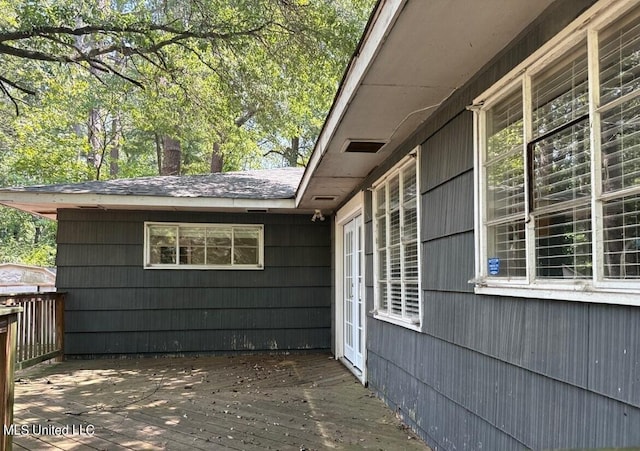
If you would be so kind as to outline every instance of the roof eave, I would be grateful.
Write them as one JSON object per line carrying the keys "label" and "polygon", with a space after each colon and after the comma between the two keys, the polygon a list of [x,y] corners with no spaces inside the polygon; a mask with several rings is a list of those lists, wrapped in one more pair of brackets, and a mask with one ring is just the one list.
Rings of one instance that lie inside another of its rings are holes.
{"label": "roof eave", "polygon": [[[296,206],[303,208],[323,208],[326,212],[339,208],[373,171],[388,158],[457,90],[468,82],[488,62],[497,55],[543,12],[555,0],[484,0],[462,0],[454,2],[447,0],[384,0],[379,3],[359,48],[359,52],[352,60],[315,146],[296,194]],[[373,141],[384,144],[376,153],[350,153],[345,150],[349,141]],[[319,203],[313,199],[320,197],[332,197],[335,201]]]}
{"label": "roof eave", "polygon": [[61,209],[146,210],[174,210],[244,212],[249,211],[287,212],[305,213],[307,210],[296,210],[295,199],[257,199],[235,198],[187,197],[143,196],[85,193],[61,193],[0,191],[0,204],[51,219],[57,219],[57,211]]}
{"label": "roof eave", "polygon": [[296,193],[296,205],[300,204],[302,197],[305,193],[310,180],[313,176],[324,154],[328,150],[328,145],[351,101],[371,64],[407,0],[380,0],[377,4],[361,40],[351,60],[342,80],[330,111],[325,121]]}

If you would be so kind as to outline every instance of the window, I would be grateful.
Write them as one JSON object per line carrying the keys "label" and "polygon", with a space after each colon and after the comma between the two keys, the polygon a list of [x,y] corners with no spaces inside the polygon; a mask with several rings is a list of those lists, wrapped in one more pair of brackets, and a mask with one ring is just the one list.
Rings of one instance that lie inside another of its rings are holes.
{"label": "window", "polygon": [[640,8],[623,12],[629,3],[615,11],[591,10],[591,21],[578,21],[575,30],[566,32],[563,38],[534,55],[509,76],[476,101],[476,132],[478,137],[476,198],[478,205],[476,244],[476,292],[619,303],[640,304],[640,298],[630,295],[640,292]]}
{"label": "window", "polygon": [[376,317],[415,328],[419,328],[421,315],[421,304],[418,211],[418,202],[419,196],[416,159],[415,155],[407,158],[375,184],[373,188],[374,243],[375,251],[374,260]]}
{"label": "window", "polygon": [[202,269],[263,269],[263,225],[199,224],[145,223],[145,268]]}

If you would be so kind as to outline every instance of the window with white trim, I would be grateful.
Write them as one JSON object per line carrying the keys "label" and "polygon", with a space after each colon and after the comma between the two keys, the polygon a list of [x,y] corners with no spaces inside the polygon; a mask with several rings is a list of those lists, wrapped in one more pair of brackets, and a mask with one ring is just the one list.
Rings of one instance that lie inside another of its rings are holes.
{"label": "window with white trim", "polygon": [[145,223],[145,268],[182,269],[263,269],[263,225],[241,224],[155,223]]}
{"label": "window with white trim", "polygon": [[477,171],[476,200],[478,204],[476,291],[486,293],[618,303],[640,304],[638,296],[624,296],[640,293],[640,8],[629,9],[632,3],[623,1],[616,11],[597,9],[589,20],[581,20],[562,40],[535,54],[518,69],[517,74],[491,88],[487,94],[476,101]]}
{"label": "window with white trim", "polygon": [[413,155],[404,160],[373,185],[373,212],[374,252],[374,272],[376,317],[399,324],[417,328],[421,325],[420,254],[418,201],[419,195],[416,155]]}

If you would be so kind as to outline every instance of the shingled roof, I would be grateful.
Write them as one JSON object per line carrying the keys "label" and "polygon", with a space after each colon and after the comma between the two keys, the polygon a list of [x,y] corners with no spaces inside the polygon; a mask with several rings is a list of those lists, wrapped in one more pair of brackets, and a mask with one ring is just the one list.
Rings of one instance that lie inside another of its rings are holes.
{"label": "shingled roof", "polygon": [[303,172],[303,168],[280,168],[275,169],[179,176],[164,176],[146,177],[77,183],[1,188],[0,192],[18,192],[74,194],[85,193],[111,195],[157,196],[170,197],[199,197],[249,199],[288,199],[294,197]]}
{"label": "shingled roof", "polygon": [[222,210],[253,209],[295,209],[295,194],[303,173],[303,168],[278,168],[271,169],[184,176],[162,176],[77,183],[0,188],[0,203],[12,207],[49,217],[55,217],[57,210],[61,208],[85,208],[97,206],[103,208],[159,209],[167,207],[174,209],[199,209]]}

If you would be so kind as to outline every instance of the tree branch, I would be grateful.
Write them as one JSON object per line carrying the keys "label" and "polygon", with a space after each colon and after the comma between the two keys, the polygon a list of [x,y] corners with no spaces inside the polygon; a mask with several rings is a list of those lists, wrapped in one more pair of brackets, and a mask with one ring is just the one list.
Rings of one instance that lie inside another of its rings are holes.
{"label": "tree branch", "polygon": [[26,94],[33,95],[37,93],[34,91],[19,85],[9,80],[2,76],[0,76],[0,82],[1,82],[10,86]]}
{"label": "tree branch", "polygon": [[16,114],[16,116],[19,115],[19,107],[16,100],[15,99],[5,86],[3,81],[1,79],[0,81],[0,89],[10,100],[13,104],[15,108]]}

